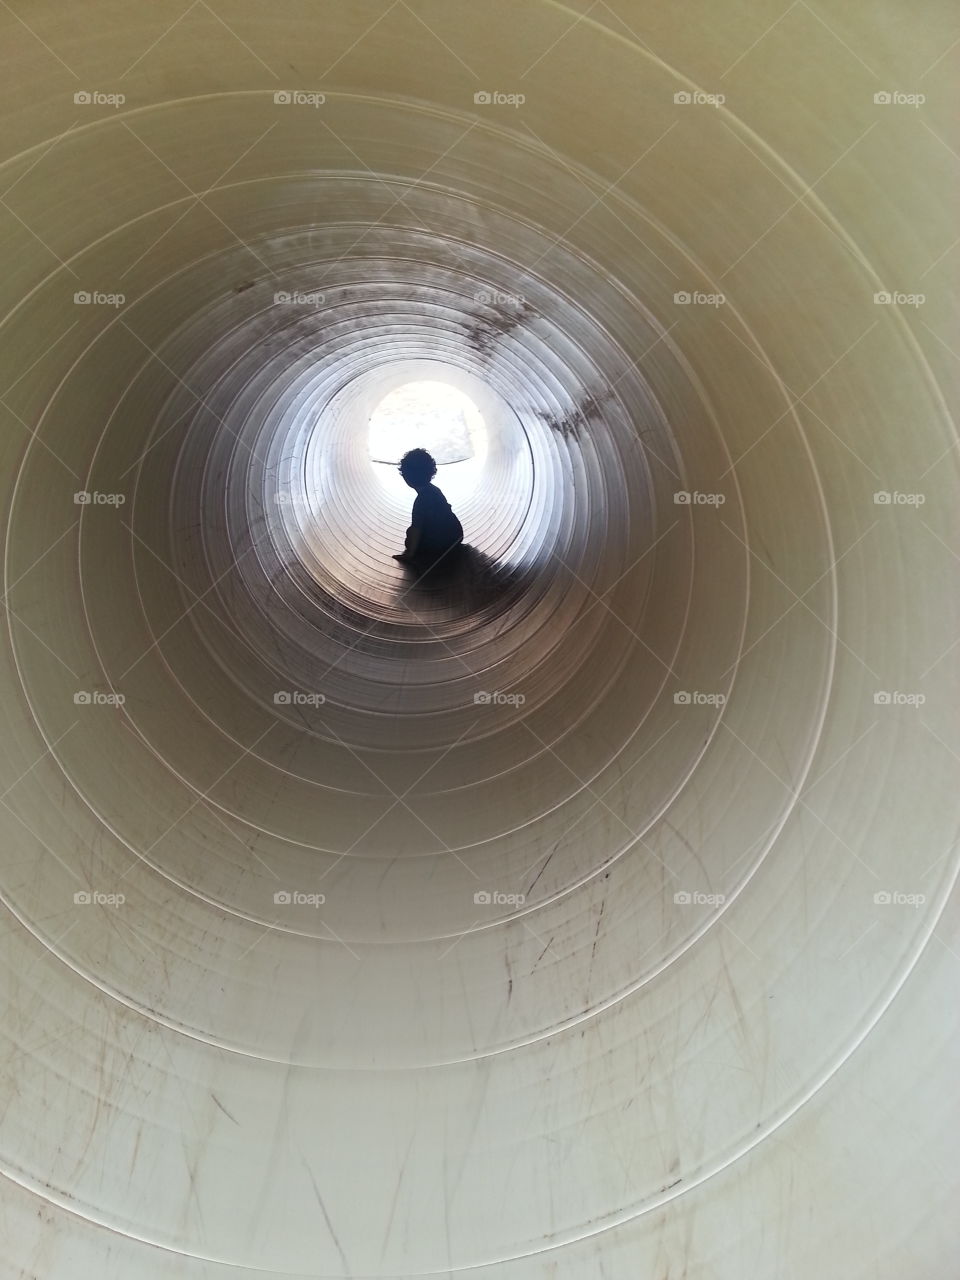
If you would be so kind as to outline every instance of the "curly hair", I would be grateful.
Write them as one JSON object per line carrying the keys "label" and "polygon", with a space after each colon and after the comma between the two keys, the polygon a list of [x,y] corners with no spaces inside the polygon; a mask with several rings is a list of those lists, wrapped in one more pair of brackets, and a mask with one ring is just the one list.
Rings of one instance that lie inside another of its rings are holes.
{"label": "curly hair", "polygon": [[422,448],[415,448],[405,453],[400,461],[399,469],[404,479],[421,485],[429,482],[437,474],[437,465],[431,454]]}

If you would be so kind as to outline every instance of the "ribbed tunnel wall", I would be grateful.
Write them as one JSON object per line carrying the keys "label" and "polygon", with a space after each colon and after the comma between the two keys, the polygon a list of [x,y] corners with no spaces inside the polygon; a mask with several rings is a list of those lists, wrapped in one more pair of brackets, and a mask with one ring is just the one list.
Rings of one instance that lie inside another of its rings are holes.
{"label": "ribbed tunnel wall", "polygon": [[[943,1280],[957,1271],[957,1018],[956,436],[949,409],[958,356],[950,286],[956,267],[955,16],[948,5],[844,4],[450,3],[110,3],[22,0],[2,9],[2,479],[5,504],[2,779],[2,1273],[13,1278],[454,1277],[571,1280]],[[420,586],[396,564],[412,496],[381,485],[366,453],[369,413],[390,389],[421,376],[446,380],[474,397],[490,433],[481,482],[457,505],[472,558],[454,583]],[[524,95],[522,104],[474,102],[479,92]],[[922,92],[922,106],[873,97]]]}

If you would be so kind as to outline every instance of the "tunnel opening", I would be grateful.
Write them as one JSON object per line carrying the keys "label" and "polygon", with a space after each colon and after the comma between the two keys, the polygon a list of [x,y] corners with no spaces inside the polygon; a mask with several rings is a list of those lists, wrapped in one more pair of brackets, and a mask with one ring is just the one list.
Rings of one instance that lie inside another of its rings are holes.
{"label": "tunnel opening", "polygon": [[447,380],[434,379],[406,382],[388,392],[377,404],[369,418],[367,448],[374,475],[385,493],[402,505],[408,502],[411,492],[396,469],[405,451],[416,448],[427,449],[438,465],[434,483],[454,501],[465,501],[482,482],[489,449],[489,435],[484,418],[476,402],[462,390]]}
{"label": "tunnel opening", "polygon": [[390,392],[379,403],[370,418],[369,447],[371,460],[380,463],[398,463],[404,452],[413,448],[423,448],[430,452],[439,466],[468,461],[476,456],[475,437],[481,436],[485,444],[486,432],[479,409],[469,397],[448,384],[435,381],[410,382]]}

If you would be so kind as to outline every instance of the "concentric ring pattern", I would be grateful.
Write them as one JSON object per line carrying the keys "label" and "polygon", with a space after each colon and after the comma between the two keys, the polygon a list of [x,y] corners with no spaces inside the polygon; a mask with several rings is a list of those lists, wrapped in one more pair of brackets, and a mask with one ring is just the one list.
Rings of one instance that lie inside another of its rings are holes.
{"label": "concentric ring pattern", "polygon": [[[949,407],[957,359],[948,284],[954,262],[949,20],[934,6],[922,31],[897,2],[878,26],[873,7],[616,5],[411,3],[87,5],[50,4],[0,13],[10,63],[0,197],[5,611],[3,678],[3,1235],[9,1277],[710,1277],[939,1277],[954,1263],[956,922],[956,437]],[[397,563],[412,495],[368,456],[369,415],[390,390],[422,378],[459,387],[483,413],[489,443],[476,483],[442,471],[469,544],[453,569],[419,581]]]}

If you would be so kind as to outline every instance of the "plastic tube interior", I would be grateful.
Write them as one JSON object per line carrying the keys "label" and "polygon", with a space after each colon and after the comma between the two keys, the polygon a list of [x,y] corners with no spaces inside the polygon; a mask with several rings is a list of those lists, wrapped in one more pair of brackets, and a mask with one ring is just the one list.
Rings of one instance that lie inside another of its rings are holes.
{"label": "plastic tube interior", "polygon": [[[57,1278],[426,1277],[944,1280],[957,1258],[957,823],[955,430],[950,408],[957,356],[948,285],[956,264],[949,7],[905,5],[607,4],[443,0],[123,5],[53,1],[0,11],[6,65],[0,209],[5,618],[2,665],[3,1276]],[[482,461],[438,476],[462,520],[469,550],[454,575],[421,582],[397,564],[413,494],[369,455],[370,414],[391,390],[427,379],[468,394],[486,426]]]}

